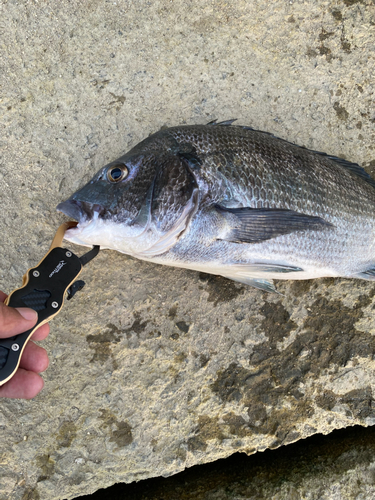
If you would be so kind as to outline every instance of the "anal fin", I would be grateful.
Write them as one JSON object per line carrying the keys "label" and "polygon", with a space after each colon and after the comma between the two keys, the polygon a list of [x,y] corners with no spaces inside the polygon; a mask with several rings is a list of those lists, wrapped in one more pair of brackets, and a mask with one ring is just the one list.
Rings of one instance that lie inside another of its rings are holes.
{"label": "anal fin", "polygon": [[272,278],[276,278],[278,274],[299,273],[304,273],[303,269],[295,266],[291,266],[269,263],[255,263],[251,264],[236,264],[231,266],[229,270],[231,272],[226,272],[222,274],[225,277],[254,287],[269,292],[274,292],[278,293],[276,289]]}
{"label": "anal fin", "polygon": [[375,281],[375,267],[374,267],[360,273],[358,273],[350,277],[367,280],[371,281]]}
{"label": "anal fin", "polygon": [[273,280],[261,279],[242,276],[238,276],[222,275],[225,277],[232,280],[254,287],[263,291],[269,292],[278,293],[275,287]]}
{"label": "anal fin", "polygon": [[244,269],[248,271],[246,272],[253,273],[274,273],[278,274],[278,273],[282,274],[298,272],[303,272],[304,270],[302,268],[294,266],[283,265],[268,263],[262,263],[258,264],[254,264],[244,265],[235,265],[233,269],[240,269],[238,270]]}

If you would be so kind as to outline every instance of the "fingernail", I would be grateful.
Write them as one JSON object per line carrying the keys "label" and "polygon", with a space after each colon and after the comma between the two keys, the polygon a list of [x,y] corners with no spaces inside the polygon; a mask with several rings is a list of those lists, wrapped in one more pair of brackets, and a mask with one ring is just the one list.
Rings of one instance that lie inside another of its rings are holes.
{"label": "fingernail", "polygon": [[28,308],[16,308],[23,318],[30,321],[32,320],[36,321],[38,316],[36,311],[32,309]]}

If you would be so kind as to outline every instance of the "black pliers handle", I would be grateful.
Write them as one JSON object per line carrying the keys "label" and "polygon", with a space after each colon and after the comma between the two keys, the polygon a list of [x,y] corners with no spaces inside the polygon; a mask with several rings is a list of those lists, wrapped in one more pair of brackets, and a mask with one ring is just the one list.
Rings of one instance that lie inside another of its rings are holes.
{"label": "black pliers handle", "polygon": [[69,250],[60,246],[66,230],[78,224],[72,221],[62,224],[58,229],[48,252],[36,267],[30,268],[23,277],[23,282],[21,287],[15,290],[7,297],[5,304],[12,307],[28,307],[34,309],[38,314],[38,321],[32,329],[15,336],[0,340],[0,386],[9,380],[17,371],[24,348],[35,330],[58,314],[63,305],[66,293],[68,300],[85,285],[83,281],[75,281],[81,272],[84,265],[95,257],[99,251],[99,246],[95,246],[83,256],[79,257]]}

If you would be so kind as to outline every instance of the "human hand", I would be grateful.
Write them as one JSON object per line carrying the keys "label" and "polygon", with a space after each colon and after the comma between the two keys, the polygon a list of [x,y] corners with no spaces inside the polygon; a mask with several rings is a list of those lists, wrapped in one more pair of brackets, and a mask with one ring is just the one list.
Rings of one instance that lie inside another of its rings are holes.
{"label": "human hand", "polygon": [[[18,370],[10,380],[0,387],[0,397],[27,399],[31,399],[37,395],[43,388],[44,382],[38,373],[42,372],[47,369],[49,362],[46,350],[37,345],[30,339],[23,351]],[[0,338],[7,338],[24,332],[32,328],[37,323],[37,314],[34,310],[27,308],[15,308],[9,307],[4,304],[7,295],[0,291]],[[46,338],[49,332],[49,324],[44,324],[33,333],[31,339],[36,340],[42,340]]]}

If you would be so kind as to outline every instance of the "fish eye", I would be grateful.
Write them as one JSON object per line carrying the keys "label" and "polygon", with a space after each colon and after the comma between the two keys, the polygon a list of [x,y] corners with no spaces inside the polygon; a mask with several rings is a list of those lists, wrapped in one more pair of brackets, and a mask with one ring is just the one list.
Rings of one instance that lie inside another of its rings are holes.
{"label": "fish eye", "polygon": [[107,179],[112,183],[117,183],[121,181],[126,178],[129,172],[128,168],[125,165],[121,164],[112,167],[108,169],[107,174]]}

